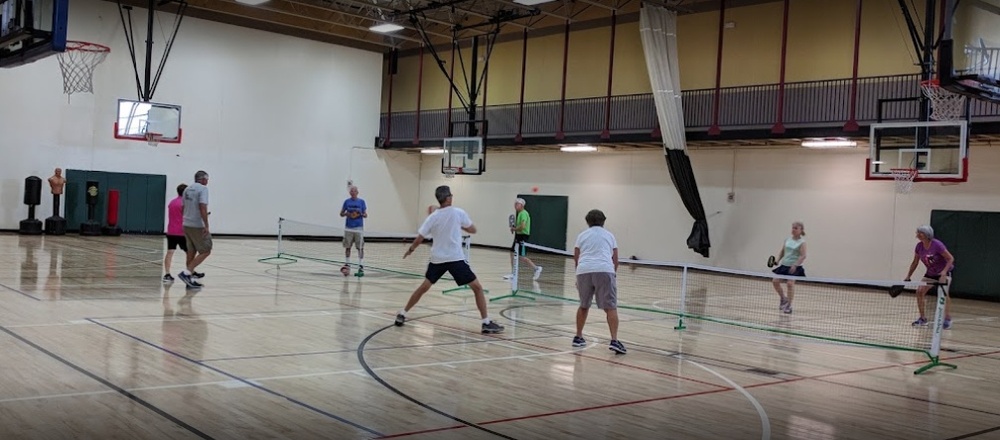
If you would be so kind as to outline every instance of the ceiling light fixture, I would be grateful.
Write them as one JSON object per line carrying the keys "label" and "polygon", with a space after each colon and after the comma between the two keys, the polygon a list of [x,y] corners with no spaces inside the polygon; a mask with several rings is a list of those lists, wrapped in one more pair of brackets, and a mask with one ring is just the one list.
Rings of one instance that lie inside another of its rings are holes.
{"label": "ceiling light fixture", "polygon": [[266,2],[270,0],[236,0],[237,3],[239,3],[256,6]]}
{"label": "ceiling light fixture", "polygon": [[419,151],[423,154],[443,154],[445,149],[441,148],[428,148],[430,149],[424,149]]}
{"label": "ceiling light fixture", "polygon": [[802,147],[811,148],[848,148],[857,146],[857,142],[842,138],[832,138],[826,139],[821,138],[817,139],[810,139],[804,140],[801,144]]}
{"label": "ceiling light fixture", "polygon": [[383,33],[389,33],[398,31],[404,29],[404,27],[394,23],[380,23],[370,27],[369,30],[376,32]]}
{"label": "ceiling light fixture", "polygon": [[566,145],[560,146],[560,150],[564,152],[593,152],[598,150],[596,146],[589,145],[585,144],[578,145]]}

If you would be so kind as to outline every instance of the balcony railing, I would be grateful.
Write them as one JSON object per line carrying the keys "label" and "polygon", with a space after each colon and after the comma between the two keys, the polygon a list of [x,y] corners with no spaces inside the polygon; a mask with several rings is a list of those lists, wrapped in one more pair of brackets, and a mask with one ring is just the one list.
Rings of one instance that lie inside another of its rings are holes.
{"label": "balcony railing", "polygon": [[[564,110],[560,101],[525,102],[521,113],[518,104],[490,105],[486,107],[489,136],[492,140],[511,141],[519,135],[524,138],[554,138],[561,131],[566,136],[596,136],[607,130],[612,135],[653,133],[657,129],[656,112],[651,94],[617,95],[610,98],[610,118],[606,118],[607,98],[601,97],[566,100]],[[818,127],[843,126],[851,117],[851,78],[843,79],[786,83],[782,123],[787,127]],[[721,130],[769,129],[777,123],[779,84],[726,87],[720,90],[718,126]],[[858,78],[855,120],[862,126],[877,120],[880,100],[919,97],[920,76],[916,74]],[[448,110],[423,110],[419,114],[419,134],[417,112],[392,112],[390,130],[388,114],[381,114],[380,136],[395,145],[439,140],[447,136]],[[715,88],[682,91],[685,124],[688,132],[705,132],[714,123]],[[883,104],[883,120],[917,120],[920,106],[914,101],[888,101]],[[1000,104],[972,100],[970,112],[974,120],[1000,119]],[[451,122],[467,121],[465,110],[451,109]]]}

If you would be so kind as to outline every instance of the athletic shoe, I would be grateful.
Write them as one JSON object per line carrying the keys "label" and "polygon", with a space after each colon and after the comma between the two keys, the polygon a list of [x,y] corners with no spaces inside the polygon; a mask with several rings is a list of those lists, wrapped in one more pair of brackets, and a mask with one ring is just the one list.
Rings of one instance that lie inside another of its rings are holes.
{"label": "athletic shoe", "polygon": [[201,285],[192,279],[192,276],[187,274],[184,272],[179,272],[178,278],[183,282],[189,287],[201,287]]}
{"label": "athletic shoe", "polygon": [[784,310],[787,305],[789,301],[788,301],[787,297],[781,295],[780,299],[779,310],[784,311]]}
{"label": "athletic shoe", "polygon": [[626,349],[625,347],[620,341],[616,340],[612,340],[609,345],[609,349],[617,354],[625,354],[627,350]]}
{"label": "athletic shoe", "polygon": [[395,320],[395,326],[403,326],[406,320],[405,316],[402,314],[397,314]]}
{"label": "athletic shoe", "polygon": [[786,314],[791,314],[793,311],[791,306],[790,303],[786,303],[783,309],[781,310]]}
{"label": "athletic shoe", "polygon": [[943,323],[943,329],[947,330],[952,328],[952,323],[951,319],[945,319]]}
{"label": "athletic shoe", "polygon": [[482,333],[487,334],[491,334],[500,333],[504,331],[504,327],[494,321],[489,322],[491,323],[486,324],[482,324]]}
{"label": "athletic shoe", "polygon": [[538,280],[540,277],[542,271],[542,267],[540,266],[536,266],[533,276],[533,280]]}
{"label": "athletic shoe", "polygon": [[587,344],[586,340],[582,337],[578,336],[574,336],[572,343],[573,348],[574,347],[585,347]]}
{"label": "athletic shoe", "polygon": [[196,272],[192,272],[191,277],[194,279],[201,279],[205,277],[205,275],[204,273],[200,273],[195,271]]}
{"label": "athletic shoe", "polygon": [[169,274],[164,275],[162,279],[163,283],[168,284],[168,283],[172,283],[176,280],[174,278],[171,274],[167,273]]}
{"label": "athletic shoe", "polygon": [[506,274],[505,276],[504,274],[502,278],[505,280],[511,280],[513,278],[513,274]]}
{"label": "athletic shoe", "polygon": [[354,275],[356,277],[363,277],[365,274],[362,266]]}
{"label": "athletic shoe", "polygon": [[188,289],[200,289],[204,286],[196,280],[192,280],[192,282],[185,287]]}
{"label": "athletic shoe", "polygon": [[921,316],[915,321],[910,325],[914,326],[927,326],[928,322],[925,318]]}

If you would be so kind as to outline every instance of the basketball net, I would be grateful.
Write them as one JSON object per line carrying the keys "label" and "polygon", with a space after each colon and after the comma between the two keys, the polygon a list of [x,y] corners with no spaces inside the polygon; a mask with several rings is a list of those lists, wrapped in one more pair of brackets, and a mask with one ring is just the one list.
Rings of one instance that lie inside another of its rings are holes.
{"label": "basketball net", "polygon": [[897,194],[907,194],[911,192],[914,180],[918,173],[917,169],[907,168],[895,168],[890,170],[891,173],[894,178],[896,191]]}
{"label": "basketball net", "polygon": [[931,102],[932,111],[928,118],[938,121],[961,119],[964,113],[966,100],[965,96],[953,93],[941,87],[937,79],[921,82],[921,88],[924,94]]}
{"label": "basketball net", "polygon": [[455,177],[457,173],[457,170],[453,168],[446,168],[443,173],[444,173],[445,178],[447,178],[451,179]]}
{"label": "basketball net", "polygon": [[157,147],[159,142],[162,138],[162,135],[158,133],[151,133],[147,132],[145,135],[148,145],[152,147]]}
{"label": "basketball net", "polygon": [[110,51],[109,47],[93,43],[77,41],[67,41],[65,51],[57,54],[58,59],[62,73],[64,85],[64,93],[68,95],[75,93],[93,93],[93,84],[92,80],[94,69],[105,60]]}

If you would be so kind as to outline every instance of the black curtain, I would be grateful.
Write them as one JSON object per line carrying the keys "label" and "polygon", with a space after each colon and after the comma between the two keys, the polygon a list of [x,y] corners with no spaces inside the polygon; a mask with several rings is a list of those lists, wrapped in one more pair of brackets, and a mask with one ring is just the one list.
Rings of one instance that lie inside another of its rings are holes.
{"label": "black curtain", "polygon": [[691,233],[687,240],[688,247],[704,257],[708,258],[710,245],[708,226],[704,208],[700,196],[690,160],[685,150],[666,149],[665,157],[672,180],[688,212],[695,220]]}

